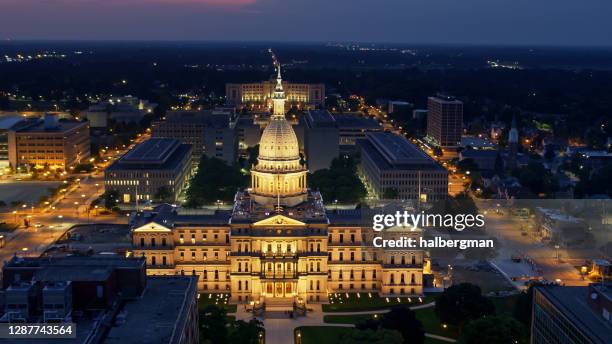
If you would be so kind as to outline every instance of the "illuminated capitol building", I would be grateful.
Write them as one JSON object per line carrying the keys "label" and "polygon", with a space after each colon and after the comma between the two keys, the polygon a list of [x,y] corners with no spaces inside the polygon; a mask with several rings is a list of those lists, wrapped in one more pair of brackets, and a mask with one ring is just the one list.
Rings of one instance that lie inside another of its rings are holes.
{"label": "illuminated capitol building", "polygon": [[[382,295],[406,296],[423,294],[424,276],[429,273],[429,261],[424,251],[416,250],[376,248],[372,246],[373,232],[370,225],[364,227],[359,210],[347,211],[326,211],[321,194],[307,189],[307,167],[301,163],[296,134],[285,118],[286,97],[279,64],[277,78],[272,97],[273,110],[271,118],[261,137],[258,162],[251,172],[251,187],[236,194],[233,209],[227,212],[219,211],[211,215],[194,215],[178,214],[173,206],[162,205],[150,211],[138,213],[132,220],[133,256],[146,256],[149,275],[198,275],[198,291],[212,293],[231,293],[232,302],[291,303],[297,300],[309,302],[328,302],[328,292],[376,292]],[[399,234],[390,230],[384,232],[387,239]],[[416,231],[400,234],[418,237],[422,232]]]}

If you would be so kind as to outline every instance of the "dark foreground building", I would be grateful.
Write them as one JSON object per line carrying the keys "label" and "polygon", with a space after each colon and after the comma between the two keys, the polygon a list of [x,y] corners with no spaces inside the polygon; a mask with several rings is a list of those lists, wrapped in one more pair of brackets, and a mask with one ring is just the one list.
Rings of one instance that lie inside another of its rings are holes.
{"label": "dark foreground building", "polygon": [[[94,344],[109,343],[156,344],[198,344],[197,278],[192,276],[146,277],[145,258],[126,258],[115,256],[24,258],[15,256],[5,264],[2,270],[2,289],[0,293],[0,322],[25,323],[76,323],[76,337],[71,339],[28,339],[26,343],[83,343]],[[24,343],[23,339],[3,339],[2,343]]]}
{"label": "dark foreground building", "polygon": [[573,343],[612,344],[612,284],[592,284],[586,287],[539,286],[534,289],[531,344]]}

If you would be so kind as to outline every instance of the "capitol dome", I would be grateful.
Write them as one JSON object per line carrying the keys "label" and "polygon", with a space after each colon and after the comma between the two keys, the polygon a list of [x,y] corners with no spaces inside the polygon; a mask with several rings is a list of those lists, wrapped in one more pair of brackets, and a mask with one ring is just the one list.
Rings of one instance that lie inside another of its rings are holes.
{"label": "capitol dome", "polygon": [[276,161],[300,159],[298,141],[295,133],[289,122],[282,116],[273,116],[270,122],[265,129],[261,137],[259,151],[259,160],[271,160]]}

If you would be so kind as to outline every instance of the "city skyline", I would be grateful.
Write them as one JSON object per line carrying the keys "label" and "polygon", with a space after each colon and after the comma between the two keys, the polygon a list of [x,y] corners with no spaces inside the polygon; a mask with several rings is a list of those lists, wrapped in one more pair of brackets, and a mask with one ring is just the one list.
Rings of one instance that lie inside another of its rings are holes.
{"label": "city skyline", "polygon": [[0,15],[0,40],[144,40],[250,41],[309,42],[338,41],[400,43],[592,46],[612,46],[612,26],[606,19],[606,14],[612,12],[612,3],[596,0],[585,3],[545,0],[535,4],[523,0],[510,3],[495,1],[473,0],[468,4],[445,0],[440,0],[430,3],[385,1],[379,2],[364,1],[350,2],[343,0],[331,2],[316,1],[242,0],[137,0],[126,3],[121,1],[39,0],[7,1],[3,3]]}

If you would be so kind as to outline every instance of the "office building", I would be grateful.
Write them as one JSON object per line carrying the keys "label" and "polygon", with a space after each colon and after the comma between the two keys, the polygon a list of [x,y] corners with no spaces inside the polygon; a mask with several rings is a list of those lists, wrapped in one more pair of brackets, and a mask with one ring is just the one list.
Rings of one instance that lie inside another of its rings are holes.
{"label": "office building", "polygon": [[165,120],[152,122],[152,137],[177,139],[186,144],[191,144],[193,149],[194,163],[199,162],[201,156],[204,155],[221,159],[225,161],[229,164],[233,164],[236,160],[238,145],[238,141],[235,130],[230,123],[230,113],[207,110],[205,111],[172,111],[167,113]]}
{"label": "office building", "polygon": [[[376,248],[372,245],[371,223],[363,223],[360,210],[327,212],[320,193],[307,189],[307,169],[301,163],[296,135],[284,115],[284,94],[282,81],[279,72],[274,94],[275,110],[261,137],[258,162],[251,172],[251,188],[237,192],[231,212],[220,211],[211,215],[194,215],[182,214],[175,208],[165,205],[131,216],[133,252],[135,256],[145,256],[151,274],[168,275],[182,274],[198,276],[199,291],[210,293],[230,293],[233,302],[254,302],[255,307],[290,307],[310,302],[326,302],[330,292],[374,292],[392,296],[423,295],[424,275],[429,273],[429,261],[425,252],[419,249],[395,251]],[[420,236],[421,232],[415,231],[403,235]],[[395,235],[390,229],[386,235]]]}
{"label": "office building", "polygon": [[430,140],[436,145],[443,147],[458,147],[460,143],[463,127],[463,103],[452,97],[439,94],[437,96],[428,98],[428,108],[427,135]]}
{"label": "office building", "polygon": [[[46,323],[50,324],[75,323],[74,339],[52,339],[52,343],[81,343],[104,344],[124,343],[145,344],[195,344],[199,342],[197,301],[197,279],[191,276],[146,277],[145,258],[126,258],[115,255],[102,255],[83,257],[72,256],[64,257],[30,258],[14,257],[3,266],[2,302],[0,322]],[[28,343],[50,343],[49,339],[26,339]],[[3,339],[3,343],[21,343],[24,339]]]}
{"label": "office building", "polygon": [[434,201],[446,199],[448,192],[448,174],[446,170],[425,153],[404,138],[392,133],[368,133],[365,139],[358,140],[358,147],[361,154],[361,161],[359,165],[359,170],[365,178],[366,184],[376,197],[382,199],[390,197],[398,199],[428,201]]}
{"label": "office building", "polygon": [[355,150],[357,140],[365,138],[366,134],[370,132],[382,132],[383,130],[382,126],[374,119],[356,115],[338,114],[334,116],[339,133],[339,140],[340,150],[343,152],[350,152]]}
{"label": "office building", "polygon": [[339,131],[334,118],[327,110],[312,110],[305,113],[301,119],[301,125],[304,130],[304,151],[309,171],[314,172],[321,169],[330,168],[332,160],[339,156]]}
{"label": "office building", "polygon": [[583,287],[543,286],[538,286],[534,288],[531,331],[531,344],[568,343],[608,344],[612,342],[612,285],[599,283]]}
{"label": "office building", "polygon": [[55,115],[45,115],[45,119],[34,121],[27,125],[8,132],[9,162],[14,169],[25,164],[37,168],[47,167],[54,169],[69,170],[79,164],[88,161],[90,157],[90,140],[89,123],[71,120],[58,120]]}
{"label": "office building", "polygon": [[131,96],[125,96],[112,98],[92,105],[80,113],[81,117],[89,120],[91,128],[106,128],[110,122],[131,123],[137,123],[141,121],[146,114],[153,112],[157,104]]}
{"label": "office building", "polygon": [[460,152],[459,155],[459,160],[462,161],[466,159],[469,159],[475,163],[481,171],[491,171],[495,170],[495,165],[499,155],[499,153],[497,150],[485,149],[468,149]]}
{"label": "office building", "polygon": [[390,114],[402,112],[407,113],[411,110],[413,106],[414,105],[410,103],[405,101],[397,100],[393,100],[388,102],[388,111],[386,111]]}
{"label": "office building", "polygon": [[256,123],[254,117],[251,115],[247,115],[241,114],[238,118],[235,126],[238,143],[238,147],[240,151],[245,151],[248,147],[253,147],[259,143],[261,136],[262,131],[261,126]]}
{"label": "office building", "polygon": [[137,145],[119,159],[113,162],[105,171],[105,190],[119,192],[120,202],[127,203],[150,201],[156,201],[177,202],[191,175],[192,167],[192,146],[188,144],[181,144],[179,140],[168,138],[152,138]]}
{"label": "office building", "polygon": [[[18,125],[25,123],[24,117],[16,115],[10,115],[8,116],[1,116],[0,119],[0,169],[6,168],[10,166],[9,161],[9,132],[16,129]],[[1,174],[5,171],[0,171]]]}

